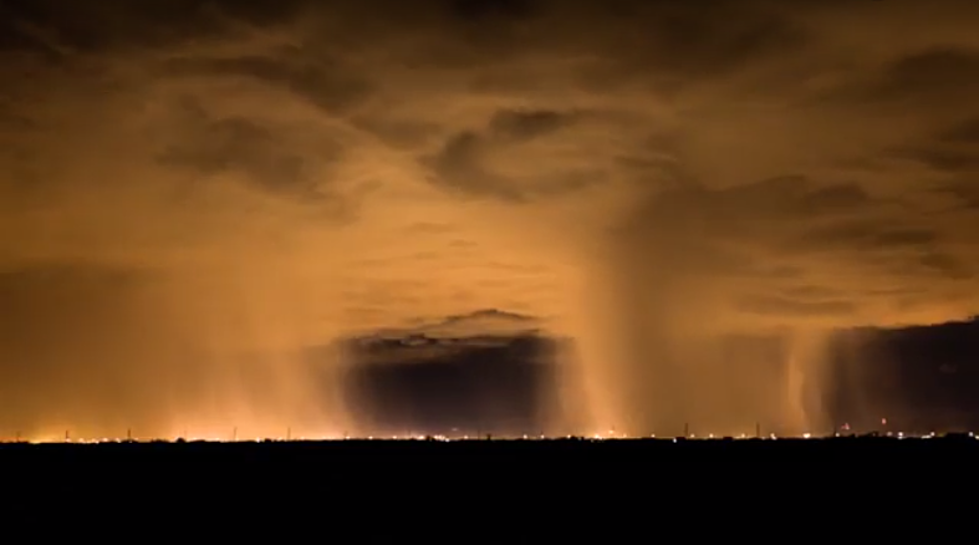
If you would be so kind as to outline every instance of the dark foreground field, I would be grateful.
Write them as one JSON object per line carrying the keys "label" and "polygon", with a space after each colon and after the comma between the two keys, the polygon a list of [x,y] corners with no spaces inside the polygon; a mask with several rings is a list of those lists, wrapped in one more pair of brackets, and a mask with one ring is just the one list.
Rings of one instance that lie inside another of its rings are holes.
{"label": "dark foreground field", "polygon": [[49,494],[52,486],[104,490],[126,490],[127,497],[150,496],[154,503],[170,496],[159,491],[175,488],[233,495],[236,501],[277,502],[264,491],[302,488],[301,498],[314,492],[333,498],[339,486],[376,501],[381,491],[426,497],[438,491],[456,490],[442,499],[449,502],[494,497],[541,501],[541,495],[570,500],[598,487],[650,494],[667,486],[672,496],[702,494],[710,490],[749,491],[771,486],[792,489],[796,495],[827,487],[836,493],[953,484],[976,472],[979,455],[979,439],[965,435],[922,439],[875,438],[695,440],[650,439],[638,440],[507,440],[434,441],[355,440],[312,442],[178,442],[71,444],[0,444],[0,470],[11,485],[30,485],[30,494]]}
{"label": "dark foreground field", "polygon": [[459,459],[493,457],[527,460],[546,460],[587,459],[599,456],[611,456],[626,461],[636,456],[707,456],[720,460],[728,457],[780,455],[835,456],[860,455],[866,453],[943,453],[956,452],[979,454],[979,438],[964,433],[926,438],[865,437],[750,439],[620,439],[470,440],[408,440],[250,441],[228,442],[196,441],[107,442],[99,443],[0,443],[0,458],[13,457],[44,459],[62,458],[75,461],[109,459],[169,459],[234,460],[238,458],[284,460],[385,459],[394,464],[431,459]]}

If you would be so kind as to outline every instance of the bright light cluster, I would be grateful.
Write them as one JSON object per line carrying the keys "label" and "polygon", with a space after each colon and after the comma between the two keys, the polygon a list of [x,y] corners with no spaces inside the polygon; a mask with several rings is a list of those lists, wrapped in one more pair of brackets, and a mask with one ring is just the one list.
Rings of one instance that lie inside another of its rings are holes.
{"label": "bright light cluster", "polygon": [[[351,437],[277,437],[246,439],[223,439],[218,437],[178,439],[155,438],[151,439],[141,438],[65,438],[61,440],[30,440],[14,439],[0,440],[0,444],[95,444],[204,442],[211,443],[257,443],[310,442],[375,441],[424,441],[447,442],[484,441],[548,441],[575,440],[591,442],[602,441],[656,440],[656,435],[642,436],[630,436],[598,433],[588,436],[547,436],[543,435],[497,436],[472,436],[466,435],[455,437],[440,435],[423,436],[419,435]],[[704,441],[739,440],[770,440],[827,439],[831,436],[818,436],[807,432],[799,436],[769,434],[757,437],[744,434],[720,437],[710,434],[698,437],[696,434],[667,438],[675,443],[681,440]],[[939,434],[935,432],[924,434],[912,434],[901,432],[888,432],[884,434],[872,434],[867,437],[882,437],[898,439],[927,439],[958,434]],[[970,431],[967,436],[973,439],[979,439],[979,435]],[[837,432],[833,437],[844,437]]]}

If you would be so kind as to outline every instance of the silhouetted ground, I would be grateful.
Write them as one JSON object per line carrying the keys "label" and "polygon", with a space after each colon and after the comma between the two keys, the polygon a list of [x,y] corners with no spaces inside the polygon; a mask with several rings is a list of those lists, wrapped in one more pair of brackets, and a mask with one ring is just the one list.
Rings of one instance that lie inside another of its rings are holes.
{"label": "silhouetted ground", "polygon": [[908,438],[860,436],[819,439],[681,439],[612,439],[598,440],[582,438],[534,440],[507,439],[446,441],[434,439],[426,440],[361,440],[313,441],[210,442],[206,441],[172,442],[45,443],[41,444],[19,443],[0,444],[0,455],[51,456],[65,456],[76,459],[120,456],[135,459],[142,457],[173,456],[266,457],[317,456],[325,461],[333,457],[347,458],[361,456],[388,458],[394,463],[405,456],[517,456],[528,459],[538,458],[587,456],[607,454],[621,456],[680,453],[718,456],[754,454],[837,454],[858,453],[866,450],[900,452],[956,449],[979,454],[979,439],[966,434],[952,434],[930,438]]}
{"label": "silhouetted ground", "polygon": [[[954,482],[973,472],[979,451],[979,440],[965,436],[950,438],[916,439],[864,438],[817,440],[615,440],[371,441],[224,443],[7,444],[0,446],[0,462],[8,483],[30,484],[27,494],[47,503],[55,498],[99,504],[107,495],[122,503],[205,502],[207,510],[224,513],[232,503],[276,505],[287,500],[326,510],[340,500],[367,510],[397,493],[397,509],[430,509],[431,500],[465,507],[490,502],[507,511],[517,502],[529,502],[536,510],[563,502],[597,504],[640,495],[656,502],[673,501],[703,502],[719,493],[740,495],[746,502],[772,485],[781,490],[790,489],[780,502],[793,495],[809,498],[895,489]],[[344,521],[331,519],[331,524],[343,526]]]}

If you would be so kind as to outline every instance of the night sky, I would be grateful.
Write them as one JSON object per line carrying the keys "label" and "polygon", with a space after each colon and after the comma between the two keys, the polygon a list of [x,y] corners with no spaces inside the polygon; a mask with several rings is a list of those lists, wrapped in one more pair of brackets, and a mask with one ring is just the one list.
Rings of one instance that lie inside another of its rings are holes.
{"label": "night sky", "polygon": [[[397,427],[673,431],[687,423],[719,434],[753,432],[757,421],[787,433],[829,429],[841,421],[915,420],[919,426],[967,426],[974,418],[976,327],[962,322],[979,313],[979,3],[967,0],[703,0],[265,1],[249,0],[0,0],[0,436],[118,435],[130,427],[150,435],[253,435],[370,433]],[[396,341],[383,358],[362,339],[402,339],[440,337],[435,348]]]}

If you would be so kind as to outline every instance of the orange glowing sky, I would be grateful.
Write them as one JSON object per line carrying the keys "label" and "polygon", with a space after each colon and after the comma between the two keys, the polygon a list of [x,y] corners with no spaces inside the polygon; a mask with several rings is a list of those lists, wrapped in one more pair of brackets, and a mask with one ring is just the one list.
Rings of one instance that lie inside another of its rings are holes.
{"label": "orange glowing sky", "polygon": [[[509,2],[275,2],[89,2],[5,1],[0,9],[0,327],[0,391],[25,427],[56,427],[80,414],[138,413],[144,427],[173,428],[172,415],[198,411],[226,420],[241,407],[235,357],[258,352],[276,369],[288,369],[295,350],[354,332],[496,307],[546,319],[549,328],[581,340],[585,359],[628,359],[638,352],[617,336],[624,321],[669,331],[672,340],[726,332],[789,329],[804,337],[829,328],[867,324],[932,323],[969,316],[978,310],[979,217],[978,4],[965,1],[720,1],[684,7],[668,2],[513,1]],[[275,407],[303,411],[302,377],[280,372]],[[188,393],[183,383],[209,386]]]}

